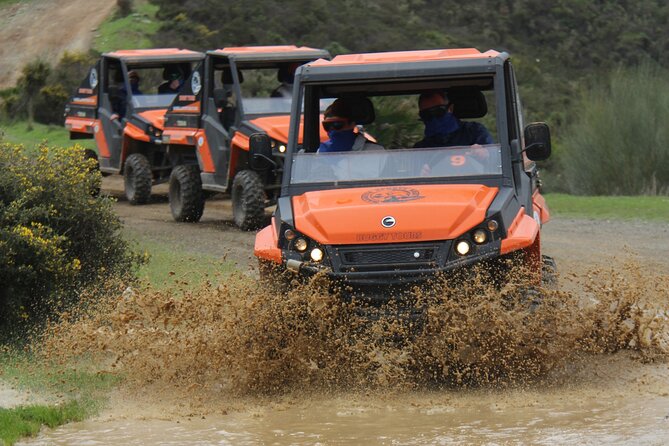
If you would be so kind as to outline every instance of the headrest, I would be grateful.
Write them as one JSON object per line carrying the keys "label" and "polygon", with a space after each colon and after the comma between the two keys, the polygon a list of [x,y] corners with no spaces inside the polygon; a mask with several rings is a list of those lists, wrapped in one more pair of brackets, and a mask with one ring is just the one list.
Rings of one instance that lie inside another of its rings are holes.
{"label": "headrest", "polygon": [[171,65],[166,67],[163,71],[162,76],[163,80],[170,81],[178,79],[184,79],[184,74],[182,70],[179,66]]}
{"label": "headrest", "polygon": [[[228,66],[228,68],[224,68],[222,71],[221,78],[221,82],[224,84],[232,84],[234,83],[231,70]],[[240,83],[243,83],[243,76],[242,72],[238,69],[237,72],[238,78]]]}
{"label": "headrest", "polygon": [[454,104],[453,114],[460,119],[481,118],[487,114],[487,103],[482,91],[474,87],[454,87],[447,90],[448,101]]}
{"label": "headrest", "polygon": [[372,123],[375,119],[375,114],[373,104],[367,97],[355,96],[346,96],[335,100],[326,110],[323,117],[335,116],[349,119],[359,125],[364,125]]}
{"label": "headrest", "polygon": [[296,69],[298,68],[300,64],[296,62],[292,63],[285,63],[280,66],[277,72],[277,78],[279,82],[284,83],[290,84],[294,83],[294,78]]}

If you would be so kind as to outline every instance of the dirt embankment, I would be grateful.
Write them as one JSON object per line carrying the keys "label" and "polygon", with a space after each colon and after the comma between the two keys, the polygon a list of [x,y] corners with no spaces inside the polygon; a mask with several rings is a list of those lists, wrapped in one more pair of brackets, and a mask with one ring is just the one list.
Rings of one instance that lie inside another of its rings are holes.
{"label": "dirt embankment", "polygon": [[116,2],[108,0],[25,0],[0,7],[0,61],[0,88],[12,87],[19,77],[23,66],[36,59],[42,59],[52,64],[57,62],[64,51],[88,51],[96,29],[114,10]]}

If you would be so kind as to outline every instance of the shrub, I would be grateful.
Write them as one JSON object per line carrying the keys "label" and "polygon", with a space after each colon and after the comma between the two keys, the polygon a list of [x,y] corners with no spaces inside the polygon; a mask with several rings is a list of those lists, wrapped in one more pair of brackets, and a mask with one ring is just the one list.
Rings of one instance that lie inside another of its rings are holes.
{"label": "shrub", "polygon": [[79,145],[68,149],[40,146],[33,153],[21,146],[2,144],[0,151],[0,328],[15,328],[22,321],[30,326],[78,302],[78,296],[97,282],[100,278],[129,277],[138,261],[138,257],[130,251],[128,243],[120,237],[121,222],[113,211],[111,198],[95,197],[90,193],[99,186],[100,174],[94,167],[94,161],[85,159],[84,151]]}
{"label": "shrub", "polygon": [[121,17],[125,17],[131,14],[132,12],[133,1],[131,0],[117,0],[118,14]]}
{"label": "shrub", "polygon": [[620,70],[614,73],[607,85],[599,85],[583,98],[575,122],[565,136],[562,158],[566,180],[570,191],[575,194],[598,195],[628,195],[669,193],[669,130],[666,124],[669,120],[669,81],[666,72],[652,65],[646,64],[634,69]]}
{"label": "shrub", "polygon": [[64,125],[64,109],[69,97],[68,93],[63,85],[59,84],[49,85],[42,88],[36,101],[35,118],[37,122],[48,124],[52,123]]}

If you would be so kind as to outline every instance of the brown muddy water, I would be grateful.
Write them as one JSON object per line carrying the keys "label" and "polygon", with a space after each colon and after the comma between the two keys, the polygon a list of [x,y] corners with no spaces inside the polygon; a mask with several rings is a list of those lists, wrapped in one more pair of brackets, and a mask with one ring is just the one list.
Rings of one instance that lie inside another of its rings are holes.
{"label": "brown muddy water", "polygon": [[169,291],[130,289],[53,327],[38,346],[45,359],[75,366],[80,358],[95,359],[98,372],[119,374],[124,380],[113,394],[108,408],[94,419],[43,432],[39,438],[20,444],[42,445],[305,444],[669,444],[669,275],[645,273],[637,264],[629,263],[561,277],[561,290],[541,290],[542,303],[535,308],[528,304],[525,284],[517,280],[499,290],[477,276],[465,282],[442,281],[425,290],[411,290],[414,306],[422,309],[419,319],[392,316],[406,309],[393,307],[375,315],[330,293],[321,279],[284,294],[243,275]]}

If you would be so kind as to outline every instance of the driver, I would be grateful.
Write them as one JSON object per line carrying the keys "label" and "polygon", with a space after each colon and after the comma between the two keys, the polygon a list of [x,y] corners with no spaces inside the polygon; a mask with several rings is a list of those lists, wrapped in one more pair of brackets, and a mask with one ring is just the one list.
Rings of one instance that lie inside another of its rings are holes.
{"label": "driver", "polygon": [[446,93],[441,91],[431,91],[423,93],[419,96],[419,118],[425,124],[424,138],[415,144],[414,148],[463,146],[493,144],[493,138],[485,126],[477,122],[462,122],[453,114],[454,104],[450,102]]}

